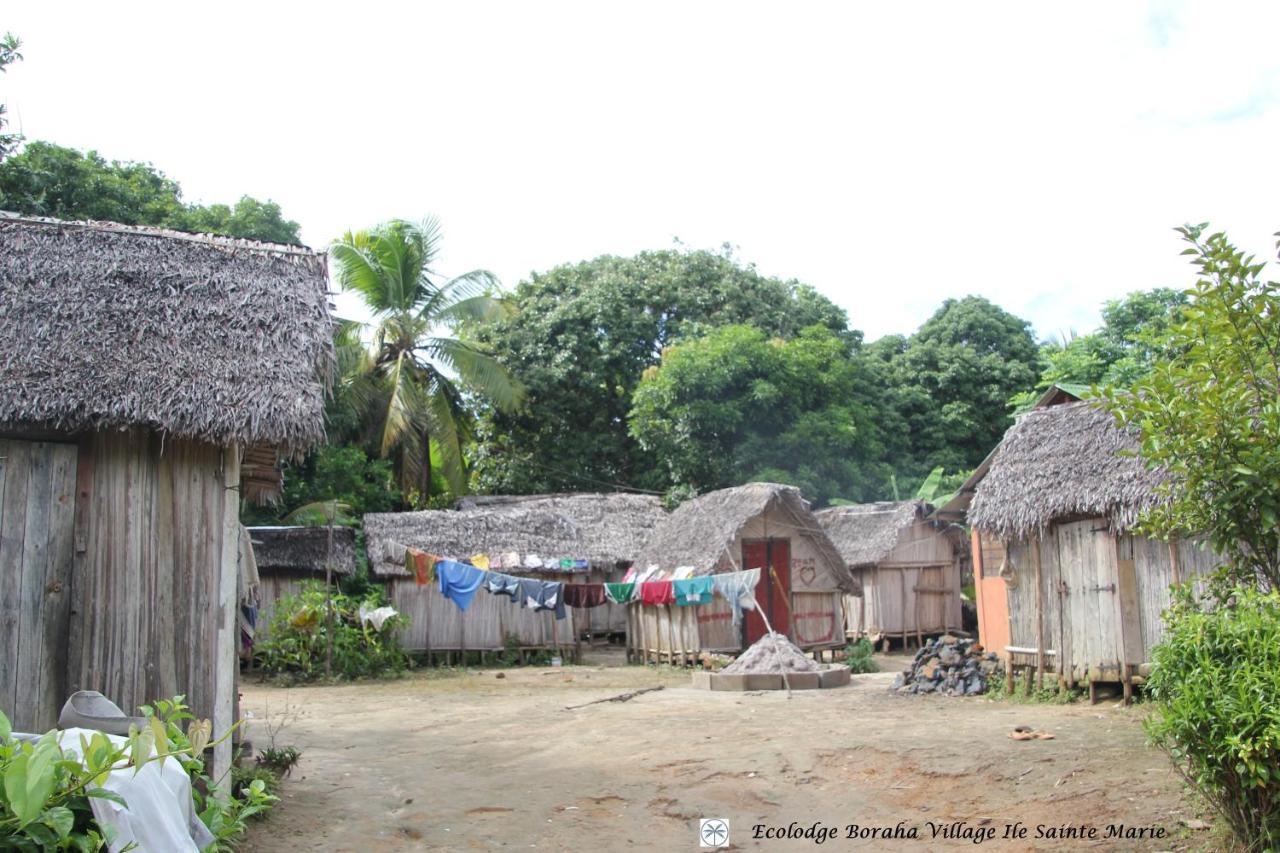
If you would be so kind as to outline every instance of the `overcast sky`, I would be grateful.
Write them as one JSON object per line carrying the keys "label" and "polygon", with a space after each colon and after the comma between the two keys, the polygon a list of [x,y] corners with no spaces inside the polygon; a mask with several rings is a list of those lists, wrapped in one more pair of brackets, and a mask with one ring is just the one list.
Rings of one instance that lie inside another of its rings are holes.
{"label": "overcast sky", "polygon": [[230,202],[242,194],[278,201],[311,246],[387,218],[437,214],[445,225],[444,272],[491,268],[508,285],[561,263],[673,245],[714,248],[728,241],[763,273],[806,281],[841,305],[869,338],[913,331],[945,297],[979,293],[1032,322],[1041,337],[1092,329],[1101,302],[1135,289],[1192,283],[1173,225],[1209,219],[1262,257],[1274,257],[1272,232],[1279,231],[1280,3],[883,3],[541,2],[432,4],[227,2],[203,6],[170,3],[8,3],[0,13],[0,27],[22,37],[26,59],[0,79],[0,95],[25,136],[152,163],[182,184],[189,201]]}

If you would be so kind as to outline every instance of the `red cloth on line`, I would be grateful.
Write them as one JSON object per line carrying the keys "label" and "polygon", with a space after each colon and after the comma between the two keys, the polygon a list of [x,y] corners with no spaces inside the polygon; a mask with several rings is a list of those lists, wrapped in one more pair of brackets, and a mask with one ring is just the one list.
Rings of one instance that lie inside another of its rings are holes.
{"label": "red cloth on line", "polygon": [[648,581],[640,584],[640,599],[643,604],[650,605],[658,605],[671,604],[675,601],[672,581]]}
{"label": "red cloth on line", "polygon": [[602,583],[573,584],[566,583],[563,588],[563,601],[568,607],[590,608],[601,606],[607,603],[605,588]]}

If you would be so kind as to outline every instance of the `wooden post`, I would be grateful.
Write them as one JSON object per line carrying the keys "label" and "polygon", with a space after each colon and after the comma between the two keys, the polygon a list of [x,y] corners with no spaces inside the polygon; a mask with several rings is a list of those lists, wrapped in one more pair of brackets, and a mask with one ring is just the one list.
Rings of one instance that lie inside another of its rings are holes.
{"label": "wooden post", "polygon": [[921,623],[922,619],[920,609],[921,600],[920,585],[920,580],[923,573],[923,569],[916,569],[915,583],[913,587],[914,602],[913,605],[913,617],[915,624],[915,630],[917,641],[917,648],[923,648],[923,640]]}
{"label": "wooden post", "polygon": [[900,581],[900,595],[901,607],[899,616],[900,622],[900,631],[902,635],[904,650],[907,648],[906,627],[906,596],[905,569],[900,569],[897,571]]}
{"label": "wooden post", "polygon": [[[233,442],[222,453],[223,495],[221,534],[222,544],[218,583],[216,644],[214,650],[214,681],[213,738],[221,738],[237,722],[232,718],[235,701],[234,691],[237,637],[235,613],[239,550],[239,515],[240,457],[238,444]],[[231,738],[227,738],[214,748],[210,777],[219,790],[218,796],[225,799],[230,788],[229,780],[232,758]]]}
{"label": "wooden post", "polygon": [[1038,534],[1032,542],[1032,553],[1035,575],[1035,615],[1037,642],[1037,660],[1036,664],[1037,688],[1043,690],[1045,669],[1045,654],[1043,612],[1043,575],[1040,549],[1041,540]]}
{"label": "wooden post", "polygon": [[641,647],[641,663],[647,666],[649,658],[649,645],[647,631],[647,626],[645,616],[645,608],[643,604],[636,605],[639,628]]}
{"label": "wooden post", "polygon": [[1168,545],[1173,583],[1177,584],[1182,582],[1180,562],[1179,543],[1177,537],[1175,536],[1169,540]]}
{"label": "wooden post", "polygon": [[336,511],[336,499],[331,499],[327,508],[327,547],[325,569],[326,601],[326,647],[325,670],[326,679],[331,679],[332,672],[333,635],[334,631],[333,616],[333,595],[332,591],[333,573],[333,531],[334,515]]}
{"label": "wooden post", "polygon": [[[859,635],[867,635],[866,620],[866,602],[868,594],[868,588],[865,582],[866,573],[865,569],[860,571],[861,590],[860,603]],[[873,579],[875,576],[875,567],[872,567]]]}
{"label": "wooden post", "polygon": [[675,620],[672,611],[672,605],[668,604],[664,606],[666,612],[668,624],[668,632],[670,645],[669,650],[669,661],[672,666],[675,666],[676,637],[675,628]]}

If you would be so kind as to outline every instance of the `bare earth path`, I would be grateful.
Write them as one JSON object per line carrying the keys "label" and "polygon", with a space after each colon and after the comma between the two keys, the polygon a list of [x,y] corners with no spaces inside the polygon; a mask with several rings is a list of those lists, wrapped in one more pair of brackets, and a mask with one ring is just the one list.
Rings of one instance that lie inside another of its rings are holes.
{"label": "bare earth path", "polygon": [[[841,833],[822,849],[899,850],[974,849],[972,836],[951,840],[932,836],[928,821],[996,832],[982,850],[1098,849],[1141,850],[1199,849],[1205,838],[1187,838],[1179,783],[1162,755],[1144,746],[1140,723],[1145,710],[1105,706],[1021,706],[976,699],[892,696],[884,689],[892,675],[856,676],[854,685],[840,690],[746,694],[694,691],[687,674],[649,668],[579,667],[453,673],[419,672],[401,681],[291,690],[246,683],[243,704],[259,720],[291,705],[300,714],[278,739],[303,749],[303,761],[285,785],[281,810],[253,830],[245,849],[258,853],[306,850],[354,851],[519,848],[566,850],[696,850],[699,817],[727,818],[733,849],[813,849],[814,841],[755,839],[753,826],[822,825]],[[1093,825],[1101,837],[1110,823],[1165,829],[1164,839],[1036,840],[1035,826]],[[847,839],[847,826],[891,827],[901,822],[918,830],[919,840]],[[605,703],[567,712],[564,707],[659,683],[667,688],[624,703]],[[1018,723],[1050,731],[1057,739],[1017,742],[1006,735]],[[1025,840],[999,837],[1016,820],[1031,829]],[[250,735],[261,747],[267,735],[258,721]]]}

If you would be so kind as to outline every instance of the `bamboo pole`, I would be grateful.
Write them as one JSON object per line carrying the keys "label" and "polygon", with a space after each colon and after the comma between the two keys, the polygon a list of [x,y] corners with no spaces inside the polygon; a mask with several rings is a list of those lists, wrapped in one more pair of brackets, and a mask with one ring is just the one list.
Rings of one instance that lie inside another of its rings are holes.
{"label": "bamboo pole", "polygon": [[333,525],[336,508],[336,501],[331,500],[328,507],[327,544],[325,571],[326,597],[326,647],[325,670],[326,679],[330,679],[332,675],[333,637],[334,630],[333,617],[333,595],[332,591],[333,573]]}

